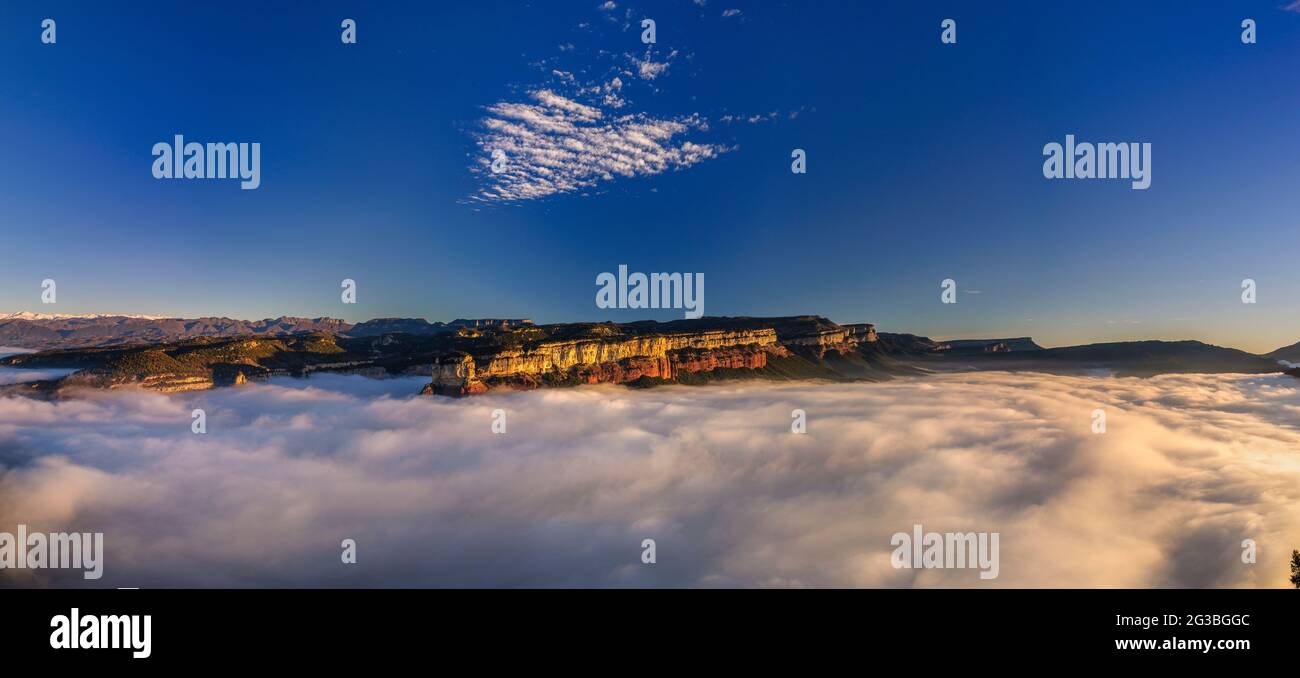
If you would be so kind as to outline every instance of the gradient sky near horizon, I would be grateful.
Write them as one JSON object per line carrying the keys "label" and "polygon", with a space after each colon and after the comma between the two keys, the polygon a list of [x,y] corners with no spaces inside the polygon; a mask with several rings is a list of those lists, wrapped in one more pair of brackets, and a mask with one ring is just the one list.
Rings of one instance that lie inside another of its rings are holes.
{"label": "gradient sky near horizon", "polygon": [[[242,317],[528,317],[538,321],[677,319],[682,311],[605,310],[595,307],[595,276],[625,263],[633,271],[703,272],[707,315],[816,315],[941,338],[1033,335],[1044,346],[1133,339],[1196,339],[1261,352],[1300,341],[1300,279],[1295,236],[1300,220],[1300,14],[1273,2],[1192,3],[754,2],[718,0],[588,2],[360,3],[135,3],[49,2],[0,6],[0,179],[0,311]],[[662,133],[633,176],[601,177],[601,166],[560,167],[580,188],[548,194],[525,182],[523,199],[483,200],[495,178],[481,168],[494,120],[535,121],[539,112],[562,116],[594,145],[648,131]],[[1070,134],[1082,141],[1152,143],[1152,187],[1136,192],[1123,181],[1048,181],[1041,176],[1043,145]],[[151,148],[179,133],[191,141],[261,142],[261,188],[242,192],[235,181],[156,181]],[[642,17],[657,21],[657,43],[648,50],[640,41]],[[940,280],[959,282],[959,304],[940,304]],[[41,280],[58,281],[58,305],[40,304]],[[58,44],[40,44],[41,19],[57,20]],[[341,304],[339,282],[357,280],[359,304]],[[958,44],[940,44],[940,21],[958,21]],[[808,174],[790,174],[792,148],[807,150]],[[1242,279],[1258,281],[1258,304],[1240,303]],[[344,17],[358,22],[358,44],[339,42]],[[1258,22],[1258,45],[1241,44],[1243,18]]]}

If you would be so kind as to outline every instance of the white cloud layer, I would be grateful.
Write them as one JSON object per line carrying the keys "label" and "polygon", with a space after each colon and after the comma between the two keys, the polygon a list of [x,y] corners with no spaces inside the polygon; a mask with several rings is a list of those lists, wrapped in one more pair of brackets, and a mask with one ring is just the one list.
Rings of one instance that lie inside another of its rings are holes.
{"label": "white cloud layer", "polygon": [[[45,369],[37,370],[0,367],[0,386],[43,380],[59,378],[68,375],[78,370],[72,369]],[[0,352],[0,357],[4,356],[3,352]]]}
{"label": "white cloud layer", "polygon": [[[522,201],[585,189],[622,177],[648,176],[688,167],[717,156],[728,149],[715,144],[701,144],[682,138],[688,131],[705,129],[706,123],[696,115],[661,120],[644,114],[608,115],[601,109],[572,100],[544,88],[531,93],[532,103],[503,102],[490,106],[475,141],[482,151],[474,169],[486,182],[475,198],[481,201]],[[611,84],[606,103],[617,108],[623,104],[616,94],[620,84]],[[505,161],[500,172],[492,172],[493,153],[504,153]]]}
{"label": "white cloud layer", "polygon": [[[93,583],[69,576],[52,583],[103,586],[610,586],[1286,586],[1287,560],[1300,536],[1300,382],[1283,376],[1167,376],[1148,380],[987,373],[938,376],[879,384],[754,384],[638,390],[590,387],[452,399],[412,397],[424,379],[376,380],[328,375],[177,396],[138,392],[101,393],[54,403],[15,398],[0,399],[0,529],[104,531],[107,552],[104,579]],[[982,582],[973,570],[896,570],[889,565],[890,536],[918,522],[930,531],[1000,532],[1000,578]],[[190,434],[190,411],[199,406],[208,412],[208,435]],[[358,565],[341,564],[339,542],[357,540]],[[640,564],[640,542],[657,539],[657,565]],[[808,434],[789,433],[793,408],[807,410]],[[507,434],[490,433],[491,411],[507,410]],[[1091,433],[1091,411],[1108,411],[1108,433]],[[1242,539],[1258,542],[1258,563],[1241,563]],[[0,584],[48,583],[4,573]]]}

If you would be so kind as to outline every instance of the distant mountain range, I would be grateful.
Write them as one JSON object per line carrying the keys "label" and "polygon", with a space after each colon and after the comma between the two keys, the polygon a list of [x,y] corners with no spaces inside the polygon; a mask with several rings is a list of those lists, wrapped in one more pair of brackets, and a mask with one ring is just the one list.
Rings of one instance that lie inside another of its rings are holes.
{"label": "distant mountain range", "polygon": [[1283,361],[1290,363],[1300,363],[1300,342],[1277,349],[1264,355],[1265,357],[1276,360]]}
{"label": "distant mountain range", "polygon": [[[1287,368],[1275,360],[1235,349],[1220,347],[1197,341],[1139,341],[1104,343],[1036,350],[1004,351],[965,356],[967,362],[973,369],[1008,369],[1056,372],[1075,372],[1080,370],[1107,371],[1120,376],[1150,376],[1169,373],[1256,373],[1283,372]],[[949,354],[949,360],[964,357],[959,354]]]}
{"label": "distant mountain range", "polygon": [[9,320],[53,320],[76,319],[117,318],[131,318],[156,320],[168,318],[165,316],[130,315],[118,314],[90,314],[86,315],[70,314],[46,314],[22,311],[24,312],[17,312],[0,314],[0,321]]}
{"label": "distant mountain range", "polygon": [[374,336],[390,332],[429,334],[455,330],[462,326],[509,325],[529,324],[528,320],[501,319],[463,320],[431,323],[422,319],[384,318],[353,324],[334,318],[307,318],[284,316],[277,318],[251,321],[217,317],[187,319],[146,316],[111,315],[48,315],[23,312],[0,315],[0,345],[30,349],[72,348],[156,344],[203,337],[280,336],[314,332],[353,337]]}
{"label": "distant mountain range", "polygon": [[878,333],[871,324],[838,324],[820,316],[708,318],[665,322],[535,324],[521,319],[462,319],[447,323],[397,318],[379,319],[353,325],[332,318],[240,321],[223,318],[147,319],[116,316],[89,318],[12,319],[0,322],[0,345],[46,349],[0,359],[3,367],[73,369],[67,377],[6,387],[1,390],[56,398],[80,388],[140,387],[165,392],[213,388],[281,375],[302,377],[321,371],[364,374],[369,376],[428,375],[425,394],[462,396],[500,389],[525,389],[593,383],[620,383],[643,387],[669,383],[695,384],[728,379],[853,381],[961,370],[1029,370],[1083,375],[1099,370],[1122,376],[1149,376],[1165,373],[1272,373],[1288,371],[1274,359],[1193,341],[1137,341],[1045,349],[1028,338],[940,341],[909,334]]}

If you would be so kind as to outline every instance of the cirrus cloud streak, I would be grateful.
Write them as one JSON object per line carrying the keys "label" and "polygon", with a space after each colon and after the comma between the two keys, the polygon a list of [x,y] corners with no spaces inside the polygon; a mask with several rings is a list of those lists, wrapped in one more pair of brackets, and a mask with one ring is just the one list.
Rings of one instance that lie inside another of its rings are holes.
{"label": "cirrus cloud streak", "polygon": [[[482,152],[473,168],[485,183],[473,199],[483,202],[516,202],[587,189],[620,178],[649,176],[692,166],[730,150],[721,144],[697,143],[684,137],[691,131],[708,129],[706,121],[697,115],[658,119],[645,114],[607,115],[603,110],[543,89],[530,92],[531,102],[501,102],[488,107],[475,141]],[[492,170],[493,154],[504,154],[505,161],[498,172]],[[620,101],[607,95],[607,101]]]}

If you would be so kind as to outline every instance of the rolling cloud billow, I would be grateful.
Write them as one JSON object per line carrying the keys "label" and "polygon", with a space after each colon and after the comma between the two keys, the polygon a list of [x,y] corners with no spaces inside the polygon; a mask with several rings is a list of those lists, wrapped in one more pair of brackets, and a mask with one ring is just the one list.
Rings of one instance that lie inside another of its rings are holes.
{"label": "rolling cloud billow", "polygon": [[[462,400],[413,396],[424,379],[375,380],[334,374],[174,396],[136,391],[96,392],[62,402],[0,399],[0,529],[104,532],[104,578],[86,583],[78,572],[26,571],[0,573],[3,585],[188,586],[1027,586],[1031,587],[1286,586],[1289,551],[1300,546],[1299,382],[1284,376],[1174,375],[1145,379],[989,373],[906,378],[877,384],[744,384],[640,390],[594,387],[497,394]],[[974,570],[894,569],[889,537],[916,524],[931,530],[1000,533],[1000,576],[981,581]],[[1092,433],[1090,413],[1098,407],[1108,412],[1107,433]],[[207,411],[207,435],[189,431],[193,408]],[[790,433],[791,410],[807,411],[807,434]],[[357,564],[342,564],[340,542],[356,540]],[[642,564],[640,544],[655,538],[657,563]],[[492,410],[507,412],[507,433],[492,433]],[[1258,544],[1258,562],[1242,563],[1242,541]]]}

